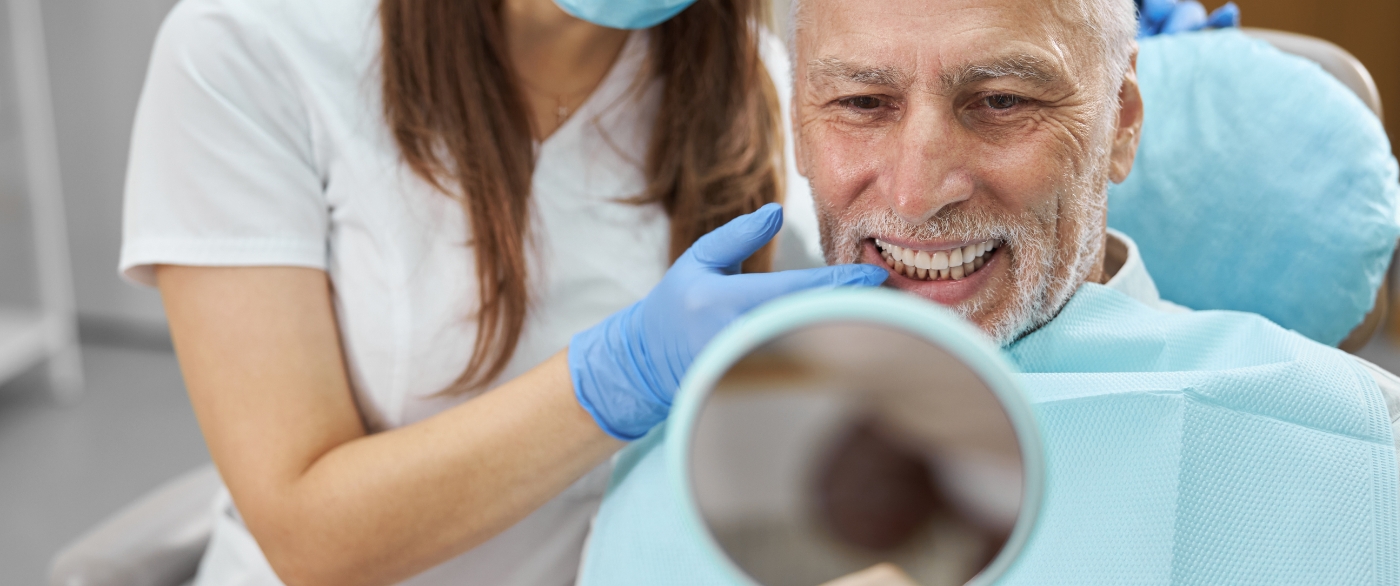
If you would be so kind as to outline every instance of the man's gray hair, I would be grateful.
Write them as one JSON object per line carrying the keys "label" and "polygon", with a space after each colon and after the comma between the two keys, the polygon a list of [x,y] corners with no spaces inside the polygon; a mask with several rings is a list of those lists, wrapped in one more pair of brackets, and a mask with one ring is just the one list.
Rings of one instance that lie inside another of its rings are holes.
{"label": "man's gray hair", "polygon": [[[1100,41],[1096,46],[1097,55],[1108,67],[1110,88],[1115,94],[1130,65],[1130,60],[1138,30],[1137,10],[1133,0],[1057,0],[1058,8],[1068,9],[1072,13],[1063,15],[1072,23],[1090,32]],[[790,56],[796,58],[796,33],[801,28],[805,17],[803,7],[808,0],[786,0],[788,6],[787,37]]]}
{"label": "man's gray hair", "polygon": [[1110,90],[1116,94],[1121,81],[1128,70],[1139,25],[1136,6],[1132,0],[1060,0],[1077,6],[1080,15],[1071,22],[1094,32],[1099,42],[1097,48],[1099,56],[1108,67]]}

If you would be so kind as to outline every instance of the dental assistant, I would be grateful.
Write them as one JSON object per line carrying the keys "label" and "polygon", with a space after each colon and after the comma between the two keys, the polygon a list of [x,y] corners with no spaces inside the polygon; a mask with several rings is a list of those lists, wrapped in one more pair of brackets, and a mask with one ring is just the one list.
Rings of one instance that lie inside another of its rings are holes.
{"label": "dental assistant", "polygon": [[661,421],[692,355],[733,318],[770,298],[807,288],[879,284],[887,273],[874,266],[762,270],[820,265],[811,200],[784,149],[788,70],[782,45],[762,30],[764,0],[590,2],[577,0],[184,0],[175,7],[158,36],[135,124],[126,193],[121,271],[135,282],[159,287],[194,410],[227,490],[215,510],[215,529],[195,583],[204,586],[436,584],[571,585],[588,527],[609,475],[608,457]]}

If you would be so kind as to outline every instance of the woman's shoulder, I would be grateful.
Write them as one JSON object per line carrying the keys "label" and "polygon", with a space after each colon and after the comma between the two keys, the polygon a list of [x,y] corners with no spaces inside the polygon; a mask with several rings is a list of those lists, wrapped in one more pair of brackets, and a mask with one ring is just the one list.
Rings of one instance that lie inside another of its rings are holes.
{"label": "woman's shoulder", "polygon": [[221,21],[232,25],[265,30],[285,29],[315,31],[319,29],[327,30],[351,24],[371,24],[379,5],[378,0],[180,0],[172,9],[168,18],[183,24],[204,21]]}
{"label": "woman's shoulder", "polygon": [[216,65],[234,60],[258,62],[277,60],[282,67],[297,67],[312,63],[336,62],[338,57],[353,60],[366,54],[366,49],[378,43],[377,0],[180,0],[164,20],[154,51],[177,52],[193,65]]}

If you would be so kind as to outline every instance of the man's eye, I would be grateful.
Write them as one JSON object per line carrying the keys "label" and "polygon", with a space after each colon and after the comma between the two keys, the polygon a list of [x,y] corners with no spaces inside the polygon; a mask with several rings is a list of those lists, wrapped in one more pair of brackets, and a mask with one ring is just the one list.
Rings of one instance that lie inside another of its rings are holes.
{"label": "man's eye", "polygon": [[871,110],[876,109],[883,105],[882,101],[878,98],[871,96],[856,96],[858,97],[847,98],[842,101],[846,106],[861,110]]}
{"label": "man's eye", "polygon": [[994,110],[1008,110],[1022,103],[1024,99],[1013,95],[999,94],[986,97],[983,100],[986,106]]}

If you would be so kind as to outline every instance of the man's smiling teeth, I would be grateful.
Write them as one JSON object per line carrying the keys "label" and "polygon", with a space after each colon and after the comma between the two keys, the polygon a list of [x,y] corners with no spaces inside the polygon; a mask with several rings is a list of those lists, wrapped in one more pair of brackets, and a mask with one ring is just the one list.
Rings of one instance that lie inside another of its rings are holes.
{"label": "man's smiling teeth", "polygon": [[938,280],[959,280],[979,270],[996,246],[994,241],[986,241],[948,250],[930,252],[908,249],[876,239],[875,242],[887,264],[896,272],[911,278],[933,281]]}

